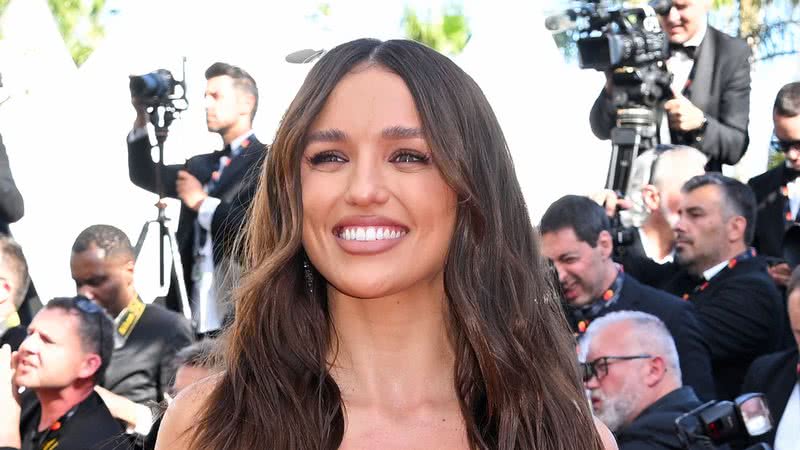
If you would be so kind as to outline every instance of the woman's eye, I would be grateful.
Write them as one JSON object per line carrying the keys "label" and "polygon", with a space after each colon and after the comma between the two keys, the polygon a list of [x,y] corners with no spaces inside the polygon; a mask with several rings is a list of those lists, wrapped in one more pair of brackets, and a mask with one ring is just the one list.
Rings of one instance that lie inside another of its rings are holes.
{"label": "woman's eye", "polygon": [[405,163],[426,163],[430,160],[430,156],[421,153],[408,151],[402,151],[395,154],[392,158],[392,162]]}
{"label": "woman's eye", "polygon": [[323,151],[307,158],[308,162],[313,166],[329,163],[339,163],[347,161],[341,156],[337,153],[332,151]]}

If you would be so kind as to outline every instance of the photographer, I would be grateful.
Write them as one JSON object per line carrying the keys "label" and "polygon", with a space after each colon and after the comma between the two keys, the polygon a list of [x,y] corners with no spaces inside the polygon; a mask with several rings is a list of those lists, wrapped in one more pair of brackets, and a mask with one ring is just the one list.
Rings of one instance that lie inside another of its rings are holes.
{"label": "photographer", "polygon": [[[192,316],[197,325],[198,334],[214,333],[221,328],[226,312],[221,304],[217,287],[220,281],[219,270],[224,268],[224,263],[231,254],[231,246],[242,225],[245,212],[255,192],[258,169],[266,153],[265,147],[256,138],[252,130],[252,121],[257,110],[258,94],[256,83],[250,75],[240,68],[223,63],[215,63],[208,68],[205,74],[207,81],[205,96],[208,131],[220,134],[225,149],[193,157],[184,164],[163,166],[160,174],[165,195],[182,200],[177,238],[184,267],[185,281],[192,306]],[[137,112],[134,128],[128,136],[129,175],[132,182],[138,186],[153,192],[157,191],[155,171],[157,167],[150,155],[151,148],[146,128],[149,118],[143,100],[133,97],[132,102]],[[175,297],[176,290],[172,284],[166,306],[180,311],[180,304]]]}
{"label": "photographer", "polygon": [[681,385],[681,368],[673,339],[663,322],[648,313],[629,311],[618,311],[593,321],[580,344],[580,351],[584,361],[584,380],[595,413],[615,434],[620,450],[682,449],[674,423],[676,418],[701,404],[691,387]]}
{"label": "photographer", "polygon": [[[667,67],[674,77],[671,85],[674,96],[664,104],[664,111],[658,111],[660,124],[659,137],[661,143],[690,145],[697,148],[710,158],[706,168],[710,171],[720,171],[722,164],[736,164],[745,152],[749,141],[747,129],[749,111],[750,77],[749,50],[745,42],[728,36],[707,24],[707,14],[711,4],[711,0],[674,0],[667,15],[660,17],[662,26],[668,34],[673,54],[667,62]],[[612,100],[613,84],[609,80],[592,107],[590,121],[593,132],[599,139],[609,139],[611,130],[616,121],[616,110]]]}
{"label": "photographer", "polygon": [[[773,147],[784,154],[785,163],[751,179],[748,183],[755,193],[758,206],[754,243],[753,245],[761,255],[780,258],[784,256],[784,236],[787,228],[797,222],[800,215],[800,182],[796,179],[800,172],[800,82],[793,82],[782,87],[776,97],[773,109],[774,136]],[[770,275],[779,286],[785,287],[789,279],[791,269],[785,261],[769,268]]]}

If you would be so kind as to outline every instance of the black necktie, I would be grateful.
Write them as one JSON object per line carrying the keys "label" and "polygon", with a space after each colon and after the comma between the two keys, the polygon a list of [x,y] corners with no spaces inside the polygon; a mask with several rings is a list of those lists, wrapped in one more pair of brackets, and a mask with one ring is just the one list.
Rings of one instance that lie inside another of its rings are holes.
{"label": "black necktie", "polygon": [[673,55],[679,52],[683,53],[690,59],[694,59],[697,47],[695,46],[685,46],[682,44],[670,43],[670,51]]}

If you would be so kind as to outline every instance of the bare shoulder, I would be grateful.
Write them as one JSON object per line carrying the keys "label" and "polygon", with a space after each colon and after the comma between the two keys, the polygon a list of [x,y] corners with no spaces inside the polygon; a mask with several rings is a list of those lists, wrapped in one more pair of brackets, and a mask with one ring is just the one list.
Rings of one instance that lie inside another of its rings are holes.
{"label": "bare shoulder", "polygon": [[607,427],[596,417],[594,417],[594,423],[597,430],[600,436],[605,450],[619,450],[615,439],[613,435]]}
{"label": "bare shoulder", "polygon": [[188,449],[193,426],[211,392],[222,379],[222,374],[214,374],[187,387],[171,402],[162,420],[161,426],[157,437],[156,450],[175,450]]}

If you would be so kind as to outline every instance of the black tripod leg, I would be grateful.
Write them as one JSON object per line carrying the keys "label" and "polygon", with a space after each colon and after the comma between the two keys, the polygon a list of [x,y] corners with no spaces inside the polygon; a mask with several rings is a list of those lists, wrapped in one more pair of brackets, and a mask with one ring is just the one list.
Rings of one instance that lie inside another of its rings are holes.
{"label": "black tripod leg", "polygon": [[154,221],[146,221],[143,226],[141,231],[134,249],[134,255],[137,259],[143,247],[148,231],[150,224]]}

